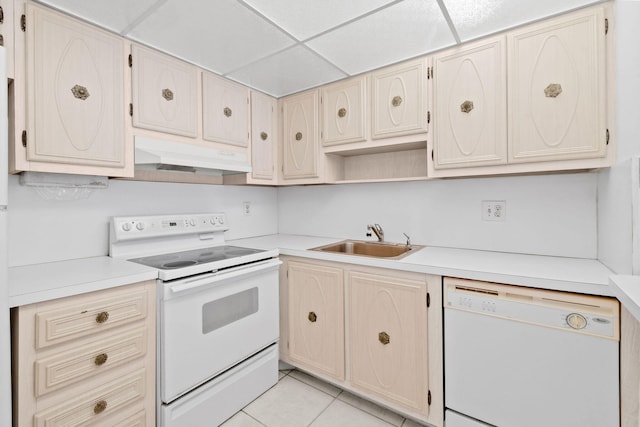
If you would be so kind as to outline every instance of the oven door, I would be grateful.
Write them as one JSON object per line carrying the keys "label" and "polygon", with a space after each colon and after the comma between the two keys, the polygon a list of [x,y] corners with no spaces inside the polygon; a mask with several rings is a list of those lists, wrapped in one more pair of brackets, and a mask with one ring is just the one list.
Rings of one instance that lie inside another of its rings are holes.
{"label": "oven door", "polygon": [[169,403],[185,393],[278,340],[279,328],[278,267],[281,263],[277,258],[219,272],[191,277],[185,279],[161,283],[160,320],[159,352],[160,358],[160,398],[165,403]]}

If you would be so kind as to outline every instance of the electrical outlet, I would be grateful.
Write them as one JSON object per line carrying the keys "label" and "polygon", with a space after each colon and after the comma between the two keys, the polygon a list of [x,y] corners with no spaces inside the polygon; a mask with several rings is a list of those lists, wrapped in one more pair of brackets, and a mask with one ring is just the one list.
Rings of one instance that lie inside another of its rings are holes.
{"label": "electrical outlet", "polygon": [[243,214],[246,215],[250,215],[251,213],[251,203],[247,201],[243,202]]}
{"label": "electrical outlet", "polygon": [[482,211],[482,219],[486,221],[506,221],[506,201],[482,201],[481,205]]}

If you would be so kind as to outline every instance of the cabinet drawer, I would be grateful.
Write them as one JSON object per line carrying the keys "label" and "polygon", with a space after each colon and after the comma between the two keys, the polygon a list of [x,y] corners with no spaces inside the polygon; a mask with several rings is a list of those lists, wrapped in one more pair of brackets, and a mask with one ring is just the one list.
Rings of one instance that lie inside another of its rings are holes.
{"label": "cabinet drawer", "polygon": [[147,336],[148,332],[146,328],[140,328],[127,333],[104,334],[100,340],[79,346],[70,347],[67,351],[59,352],[52,356],[44,358],[35,362],[35,393],[38,397],[76,382],[108,371],[115,367],[134,360],[145,355],[147,351]]}
{"label": "cabinet drawer", "polygon": [[147,425],[147,421],[146,412],[143,410],[124,420],[114,425],[114,427],[143,427]]}
{"label": "cabinet drawer", "polygon": [[42,411],[38,412],[34,415],[34,427],[48,427],[93,424],[100,423],[118,414],[118,411],[137,400],[141,400],[145,395],[146,370],[142,369],[93,390]]}
{"label": "cabinet drawer", "polygon": [[103,293],[99,293],[93,297],[80,302],[62,305],[48,311],[40,311],[35,314],[35,342],[36,350],[98,332],[108,330],[114,327],[123,325],[146,318],[147,313],[148,297],[146,289],[137,288],[131,291],[123,292],[119,291],[117,295],[105,299]]}

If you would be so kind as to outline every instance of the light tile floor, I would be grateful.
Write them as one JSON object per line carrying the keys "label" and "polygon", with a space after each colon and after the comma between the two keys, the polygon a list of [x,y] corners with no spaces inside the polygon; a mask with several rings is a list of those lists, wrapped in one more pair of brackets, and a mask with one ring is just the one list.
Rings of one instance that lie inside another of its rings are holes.
{"label": "light tile floor", "polygon": [[280,378],[278,383],[223,424],[223,427],[363,427],[420,427],[420,425],[395,413],[333,386],[297,370],[287,370],[279,372]]}

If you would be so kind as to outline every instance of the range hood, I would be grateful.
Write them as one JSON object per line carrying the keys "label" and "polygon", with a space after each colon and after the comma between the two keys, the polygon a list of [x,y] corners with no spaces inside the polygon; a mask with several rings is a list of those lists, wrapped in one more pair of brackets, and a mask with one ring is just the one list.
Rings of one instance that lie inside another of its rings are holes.
{"label": "range hood", "polygon": [[247,158],[246,154],[233,151],[187,144],[139,136],[135,136],[135,168],[139,170],[166,171],[218,176],[245,173],[251,172],[251,166]]}

